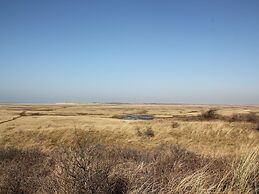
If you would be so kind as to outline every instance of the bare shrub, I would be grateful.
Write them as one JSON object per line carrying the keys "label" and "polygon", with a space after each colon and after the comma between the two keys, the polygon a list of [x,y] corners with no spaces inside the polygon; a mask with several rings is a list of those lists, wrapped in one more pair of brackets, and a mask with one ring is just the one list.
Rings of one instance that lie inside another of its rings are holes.
{"label": "bare shrub", "polygon": [[[174,145],[170,146],[160,146],[154,149],[148,151],[125,148],[111,148],[103,146],[96,146],[90,145],[86,142],[77,141],[79,142],[72,147],[64,147],[57,150],[48,156],[36,150],[29,150],[23,151],[14,149],[10,150],[0,150],[0,193],[58,193],[62,194],[69,193],[81,194],[88,193],[106,194],[143,193],[149,193],[153,194],[164,193],[192,193],[196,194],[205,193],[259,193],[259,159],[258,150],[254,150],[238,160],[234,160],[227,158],[212,158],[203,156]],[[47,159],[51,156],[51,160]]]}
{"label": "bare shrub", "polygon": [[22,116],[26,116],[26,111],[22,111],[19,115]]}
{"label": "bare shrub", "polygon": [[112,180],[111,178],[109,192],[107,193],[114,194],[123,194],[127,192],[128,188],[128,180],[125,178],[123,178],[119,176],[118,177],[114,177]]}
{"label": "bare shrub", "polygon": [[44,190],[48,193],[115,193],[117,194],[132,193],[201,193],[208,191],[211,193],[246,193],[249,191],[256,193],[258,186],[258,155],[255,154],[249,155],[239,162],[230,164],[228,160],[222,158],[216,159],[202,156],[189,151],[178,146],[164,146],[148,152],[128,149],[112,149],[92,147],[85,147],[81,146],[74,150],[66,150],[60,154],[54,156],[59,158],[56,164],[57,168],[54,173],[50,182],[51,190]]}
{"label": "bare shrub", "polygon": [[203,112],[200,116],[201,119],[206,120],[211,120],[219,118],[218,117],[218,115],[216,113],[216,109],[210,109],[207,111]]}
{"label": "bare shrub", "polygon": [[247,113],[249,114],[245,115],[245,120],[248,122],[252,122],[256,123],[257,121],[257,117],[255,113]]}
{"label": "bare shrub", "polygon": [[172,121],[171,126],[173,128],[178,128],[179,127],[179,123],[175,121]]}
{"label": "bare shrub", "polygon": [[78,144],[78,146],[73,148],[69,148],[63,149],[53,154],[54,161],[55,159],[56,168],[53,172],[53,174],[49,177],[48,182],[45,186],[45,190],[48,193],[85,193],[89,194],[100,193],[112,193],[121,194],[126,192],[127,188],[127,181],[123,177],[117,176],[115,177],[111,176],[111,171],[118,162],[118,158],[116,155],[112,154],[102,146],[90,146],[86,144]]}
{"label": "bare shrub", "polygon": [[137,127],[135,128],[136,134],[136,135],[140,137],[141,136],[143,135],[142,132],[141,132],[139,127]]}
{"label": "bare shrub", "polygon": [[241,121],[241,115],[239,114],[234,114],[230,116],[228,120],[231,122],[240,121]]}
{"label": "bare shrub", "polygon": [[38,150],[21,150],[15,149],[9,148],[11,149],[0,150],[0,181],[0,193],[34,193],[39,192],[42,188],[42,183],[45,177],[50,173],[52,164],[50,160],[48,160],[47,156]]}
{"label": "bare shrub", "polygon": [[119,159],[124,162],[133,161],[137,163],[143,163],[141,162],[148,163],[154,160],[154,156],[157,155],[152,152],[146,152],[134,149],[128,148],[117,148],[109,152],[110,157],[115,158],[116,158],[117,161]]}
{"label": "bare shrub", "polygon": [[147,128],[144,132],[143,134],[148,137],[154,137],[155,136],[154,132],[152,128]]}
{"label": "bare shrub", "polygon": [[241,121],[255,123],[259,120],[258,119],[255,113],[250,113],[246,114],[234,114],[231,116],[230,116],[228,120],[232,122],[237,121]]}

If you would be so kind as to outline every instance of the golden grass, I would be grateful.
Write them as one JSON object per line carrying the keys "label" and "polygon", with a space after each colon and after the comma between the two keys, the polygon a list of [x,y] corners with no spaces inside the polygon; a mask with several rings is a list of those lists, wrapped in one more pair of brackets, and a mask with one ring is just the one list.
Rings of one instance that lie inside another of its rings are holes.
{"label": "golden grass", "polygon": [[[213,156],[227,156],[225,155],[237,156],[247,152],[252,148],[259,144],[259,135],[258,131],[254,130],[256,124],[245,122],[230,122],[218,120],[206,121],[189,121],[173,120],[178,123],[178,127],[172,127],[172,121],[171,117],[175,115],[197,115],[210,108],[217,108],[217,113],[228,115],[245,112],[258,112],[259,107],[253,106],[249,107],[235,106],[217,106],[179,105],[132,105],[128,104],[122,105],[117,105],[90,104],[86,105],[0,105],[0,121],[16,117],[20,114],[25,111],[25,116],[13,121],[7,122],[0,125],[0,147],[7,147],[11,146],[21,148],[36,147],[51,150],[60,145],[70,144],[73,140],[75,133],[75,129],[81,130],[81,137],[88,139],[96,143],[141,149],[151,149],[159,145],[177,144],[198,153]],[[115,118],[111,118],[115,115],[122,115],[124,114],[151,114],[155,116],[155,120],[143,121],[127,121]],[[154,132],[154,137],[141,136],[136,129],[142,133],[150,127]]]}
{"label": "golden grass", "polygon": [[[253,106],[161,105],[142,105],[89,104],[85,105],[0,105],[0,114],[0,175],[2,170],[4,176],[0,177],[0,189],[14,189],[18,182],[29,186],[32,180],[38,186],[33,189],[47,193],[94,193],[96,189],[109,190],[115,186],[132,194],[139,193],[175,193],[206,194],[210,193],[219,194],[232,194],[255,193],[259,192],[259,132],[256,128],[256,123],[245,121],[232,121],[221,119],[202,120],[196,119],[184,120],[179,117],[196,116],[211,108],[217,109],[217,114],[228,116],[235,114],[243,114],[254,113],[258,115],[259,107]],[[126,114],[150,114],[154,116],[155,120],[123,120],[121,116]],[[29,151],[36,148],[40,149],[48,156],[42,160],[34,166],[30,166],[33,153],[37,156],[43,154]],[[8,159],[8,151],[10,147],[18,148],[18,151],[10,151],[9,155],[21,152],[22,163],[19,163],[20,159]],[[38,165],[47,173],[37,174]],[[97,146],[91,150],[89,143]],[[24,169],[30,169],[29,174],[24,173]],[[48,158],[52,158],[52,162],[48,164]],[[10,181],[14,175],[16,181]],[[82,149],[81,145],[88,145]],[[149,136],[151,130],[154,134]],[[21,190],[28,189],[24,186]]]}

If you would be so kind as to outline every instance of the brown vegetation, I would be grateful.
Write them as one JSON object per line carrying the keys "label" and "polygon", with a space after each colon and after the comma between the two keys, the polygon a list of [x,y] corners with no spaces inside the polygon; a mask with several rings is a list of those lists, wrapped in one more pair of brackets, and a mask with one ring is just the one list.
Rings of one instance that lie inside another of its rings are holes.
{"label": "brown vegetation", "polygon": [[47,155],[43,153],[38,150],[28,150],[6,149],[1,149],[0,152],[0,193],[14,194],[19,193],[35,193],[39,191],[44,178],[48,176],[51,171],[52,164]]}
{"label": "brown vegetation", "polygon": [[216,113],[216,109],[209,109],[209,110],[204,112],[199,116],[201,120],[209,120],[218,119],[219,115],[217,114]]}
{"label": "brown vegetation", "polygon": [[229,116],[217,114],[216,111],[218,110],[214,109],[210,109],[198,115],[194,116],[185,116],[187,115],[174,116],[173,118],[180,120],[187,121],[207,121],[218,120],[230,122],[246,122],[255,123],[259,120],[258,116],[254,113],[247,113],[237,114],[233,114]]}
{"label": "brown vegetation", "polygon": [[149,127],[149,128],[146,129],[143,133],[145,136],[150,137],[154,137],[155,135],[153,129]]}
{"label": "brown vegetation", "polygon": [[258,131],[259,131],[259,122],[257,122],[256,125],[255,129]]}
{"label": "brown vegetation", "polygon": [[202,156],[186,150],[177,146],[158,147],[152,151],[140,151],[128,149],[112,149],[100,145],[94,146],[87,143],[83,144],[79,143],[74,147],[65,147],[47,155],[37,150],[24,150],[9,149],[0,151],[0,170],[1,174],[0,185],[0,193],[104,193],[114,193],[118,194],[129,193],[201,193],[255,193],[259,192],[259,165],[258,150],[255,150],[238,160],[232,160],[221,158],[216,159]]}
{"label": "brown vegetation", "polygon": [[[0,193],[138,193],[226,193],[231,194],[240,193],[259,193],[258,188],[259,156],[258,152],[259,146],[258,107],[225,107],[191,106],[125,105],[45,106],[0,106]],[[112,115],[127,115],[145,113],[148,109],[148,114],[154,115],[154,120],[135,120],[111,119]]]}
{"label": "brown vegetation", "polygon": [[175,121],[172,121],[171,126],[173,128],[178,128],[179,127],[179,123]]}

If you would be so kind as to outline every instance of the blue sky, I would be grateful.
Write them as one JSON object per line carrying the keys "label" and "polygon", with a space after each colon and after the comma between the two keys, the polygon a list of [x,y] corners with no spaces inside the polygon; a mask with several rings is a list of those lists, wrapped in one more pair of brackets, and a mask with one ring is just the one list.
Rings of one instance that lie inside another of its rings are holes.
{"label": "blue sky", "polygon": [[259,1],[255,0],[155,0],[86,0],[82,1],[50,0],[0,0],[0,102],[39,103],[68,102],[136,102],[190,103],[249,104],[259,104]]}

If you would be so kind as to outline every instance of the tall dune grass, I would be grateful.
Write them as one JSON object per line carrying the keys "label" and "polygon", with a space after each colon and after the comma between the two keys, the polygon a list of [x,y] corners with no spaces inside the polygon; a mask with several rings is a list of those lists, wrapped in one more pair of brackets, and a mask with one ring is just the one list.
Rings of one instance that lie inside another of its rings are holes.
{"label": "tall dune grass", "polygon": [[0,193],[118,193],[147,193],[155,194],[162,193],[181,193],[200,194],[211,193],[220,194],[239,193],[237,194],[249,193],[253,194],[259,192],[259,159],[258,148],[255,149],[238,159],[218,158],[205,157],[186,150],[178,146],[166,146],[158,147],[151,151],[142,151],[131,149],[123,149],[118,148],[114,149],[99,145],[94,146],[86,142],[76,141],[74,147],[64,147],[48,154],[43,153],[38,150],[25,150],[9,149],[0,151],[0,170],[1,174],[0,185]]}

